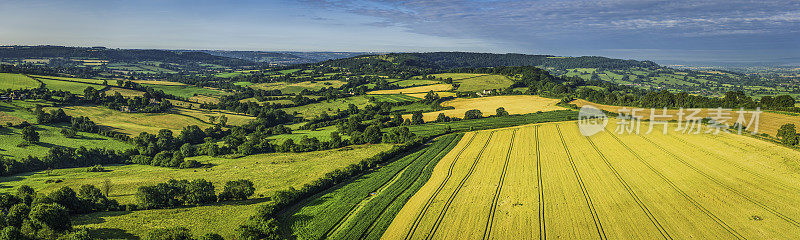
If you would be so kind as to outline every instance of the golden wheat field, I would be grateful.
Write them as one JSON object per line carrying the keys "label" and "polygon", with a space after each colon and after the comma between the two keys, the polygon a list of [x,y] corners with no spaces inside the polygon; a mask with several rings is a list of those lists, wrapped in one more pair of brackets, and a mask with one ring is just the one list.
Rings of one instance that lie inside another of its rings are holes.
{"label": "golden wheat field", "polygon": [[[779,128],[783,125],[788,123],[792,123],[796,124],[800,123],[800,116],[797,116],[772,112],[762,112],[759,117],[758,132],[768,134],[772,136],[776,135]],[[570,103],[575,104],[579,107],[589,104],[606,111],[613,112],[620,112],[621,106],[616,106],[597,104],[580,99],[578,99]],[[637,112],[637,116],[641,116],[645,119],[649,119],[651,110],[647,109]],[[677,120],[678,118],[676,114],[680,110],[672,109],[668,109],[666,113],[673,116],[668,120]],[[716,109],[702,109],[701,117],[709,117]],[[732,112],[732,118],[729,122],[734,122],[738,117],[738,113]],[[745,119],[749,122],[752,116],[749,112],[744,114]],[[662,114],[662,109],[656,109],[656,114]],[[754,126],[747,130],[755,130]],[[656,119],[660,121],[665,119]],[[632,107],[628,107],[630,110]]]}
{"label": "golden wheat field", "polygon": [[406,204],[383,235],[384,239],[689,239],[795,239],[800,237],[800,184],[800,152],[746,136],[731,134],[689,134],[656,132],[649,134],[617,134],[613,120],[603,131],[590,137],[581,136],[576,122],[550,123],[468,133],[454,149],[438,163],[430,179]]}
{"label": "golden wheat field", "polygon": [[[464,118],[465,111],[476,109],[480,110],[485,117],[496,114],[497,108],[502,107],[510,114],[523,114],[532,113],[540,111],[549,111],[565,109],[556,105],[560,100],[530,95],[508,95],[506,96],[497,96],[474,98],[460,98],[443,102],[440,106],[447,107],[453,107],[453,109],[423,113],[423,119],[426,121],[432,121],[436,120],[439,114],[443,112],[446,116],[453,117]],[[406,114],[404,118],[410,118],[412,114]]]}

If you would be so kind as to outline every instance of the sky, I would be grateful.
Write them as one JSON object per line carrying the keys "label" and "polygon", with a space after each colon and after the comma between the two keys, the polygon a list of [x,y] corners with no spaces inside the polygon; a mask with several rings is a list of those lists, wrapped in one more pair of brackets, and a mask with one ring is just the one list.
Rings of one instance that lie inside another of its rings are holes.
{"label": "sky", "polygon": [[403,52],[460,51],[507,53],[546,54],[564,56],[581,56],[590,55],[629,59],[651,60],[664,64],[728,64],[751,63],[800,65],[800,0],[757,1],[737,0],[546,0],[403,0],[268,0],[264,1],[152,0],[0,0],[0,45],[36,45],[103,46],[115,48],[252,50],[275,51],[338,51]]}

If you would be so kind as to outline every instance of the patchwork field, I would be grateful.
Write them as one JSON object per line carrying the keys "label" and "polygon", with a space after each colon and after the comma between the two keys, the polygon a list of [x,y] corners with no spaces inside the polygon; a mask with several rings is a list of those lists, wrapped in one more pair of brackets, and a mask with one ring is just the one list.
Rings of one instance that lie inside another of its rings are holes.
{"label": "patchwork field", "polygon": [[106,90],[105,93],[108,96],[112,96],[116,94],[116,93],[120,93],[123,97],[140,97],[144,95],[144,92],[139,91],[130,89],[119,88],[115,87],[111,87]]}
{"label": "patchwork field", "polygon": [[799,188],[800,178],[800,152],[745,136],[730,134],[711,135],[703,134],[656,133],[647,135],[617,134],[613,123],[603,131],[591,137],[581,135],[575,122],[541,124],[468,133],[455,148],[440,161],[428,182],[414,195],[397,215],[384,235],[384,239],[532,239],[540,238],[599,239],[791,239],[800,237],[800,208],[795,203],[800,200]]}
{"label": "patchwork field", "polygon": [[371,91],[366,94],[403,94],[422,93],[426,93],[430,91],[438,92],[439,91],[448,91],[452,89],[452,85],[448,84],[436,84],[432,85],[423,86],[406,88],[399,89],[385,90]]}
{"label": "patchwork field", "polygon": [[5,73],[0,73],[0,89],[6,90],[7,89],[31,89],[39,87],[40,83],[33,79],[21,74]]}
{"label": "patchwork field", "polygon": [[421,98],[414,97],[406,95],[400,94],[388,94],[384,95],[368,95],[367,98],[371,97],[375,99],[375,101],[380,102],[402,102],[417,101],[421,99]]}
{"label": "patchwork field", "polygon": [[[436,120],[439,114],[443,112],[446,116],[453,117],[464,118],[465,111],[476,109],[480,110],[484,116],[496,115],[496,108],[503,107],[511,114],[521,114],[532,113],[540,111],[548,111],[565,109],[556,105],[560,100],[556,99],[552,99],[529,95],[509,95],[507,96],[497,96],[474,98],[461,98],[444,102],[440,105],[444,107],[453,107],[454,109],[423,113],[423,119],[426,121],[432,121]],[[410,118],[410,113],[403,117]]]}
{"label": "patchwork field", "polygon": [[165,93],[185,98],[191,98],[197,95],[216,96],[220,96],[230,94],[223,91],[214,89],[197,87],[193,86],[183,85],[169,85],[147,84],[141,84],[154,89],[163,91]]}
{"label": "patchwork field", "polygon": [[[792,123],[796,125],[800,122],[800,116],[796,115],[792,115],[774,112],[763,111],[759,117],[758,132],[768,134],[772,136],[776,135],[779,128],[783,125],[788,123]],[[579,99],[572,102],[571,103],[580,107],[589,104],[603,110],[617,113],[624,107],[620,106],[603,105],[593,103],[580,99]],[[667,118],[656,118],[656,120],[678,120],[678,114],[679,110],[675,109],[668,109],[667,114],[672,116]],[[649,119],[651,112],[649,108],[637,112],[636,116],[640,116],[644,119]],[[711,117],[716,109],[702,109],[701,113],[697,116],[704,117]],[[739,114],[734,111],[730,111],[732,119],[727,122],[732,123],[736,121]],[[753,116],[749,113],[745,113],[744,116],[747,122],[749,122]],[[662,109],[656,109],[656,114],[660,115],[663,113]],[[747,129],[751,131],[755,130],[755,125]],[[628,107],[628,114],[632,107]],[[688,109],[684,111],[688,113]]]}
{"label": "patchwork field", "polygon": [[280,90],[284,94],[290,94],[299,93],[306,89],[310,90],[317,91],[324,87],[328,87],[338,88],[347,83],[342,81],[336,80],[326,80],[324,81],[311,81],[295,83],[281,82],[269,83],[265,83],[249,85],[249,87],[257,89],[268,90]]}

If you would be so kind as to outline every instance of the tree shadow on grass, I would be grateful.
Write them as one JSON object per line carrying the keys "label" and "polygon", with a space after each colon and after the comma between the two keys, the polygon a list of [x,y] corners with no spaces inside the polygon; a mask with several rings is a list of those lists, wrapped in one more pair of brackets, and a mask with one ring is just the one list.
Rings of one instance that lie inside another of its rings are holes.
{"label": "tree shadow on grass", "polygon": [[114,217],[123,216],[132,213],[131,211],[112,211],[108,212],[99,212],[87,214],[77,215],[77,217],[73,219],[73,224],[77,225],[98,224],[106,222],[105,218],[110,217]]}

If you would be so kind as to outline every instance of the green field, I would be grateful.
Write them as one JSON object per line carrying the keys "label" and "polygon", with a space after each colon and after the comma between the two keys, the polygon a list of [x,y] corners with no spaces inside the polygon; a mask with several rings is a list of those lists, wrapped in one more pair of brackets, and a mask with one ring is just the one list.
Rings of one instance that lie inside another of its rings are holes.
{"label": "green field", "polygon": [[500,75],[486,75],[484,76],[480,76],[455,80],[454,79],[454,83],[460,84],[457,90],[460,91],[477,91],[495,89],[504,89],[510,87],[514,82],[507,77]]}
{"label": "green field", "polygon": [[145,84],[141,84],[144,86],[151,87],[156,90],[160,90],[165,93],[185,98],[190,98],[196,95],[217,96],[221,96],[229,94],[219,90],[198,87],[186,85],[185,86],[173,85],[167,85]]}
{"label": "green field", "polygon": [[[82,168],[53,170],[49,174],[42,172],[0,178],[4,192],[14,191],[16,186],[27,185],[45,193],[66,186],[76,188],[83,184],[99,184],[105,179],[109,179],[113,185],[111,197],[125,203],[131,202],[136,188],[142,185],[151,185],[173,179],[191,179],[203,178],[212,182],[218,191],[222,191],[222,186],[227,180],[248,179],[255,183],[256,191],[255,199],[242,202],[229,202],[200,207],[124,212],[103,212],[74,216],[74,226],[89,228],[92,233],[105,239],[112,238],[136,239],[154,228],[179,227],[187,227],[197,235],[212,232],[221,234],[228,239],[233,239],[236,227],[241,224],[256,211],[258,205],[262,204],[274,191],[291,187],[299,188],[303,185],[321,177],[326,173],[339,169],[390,149],[391,145],[379,144],[357,146],[323,151],[304,153],[279,153],[254,155],[236,159],[213,158],[207,157],[193,158],[212,165],[211,169],[174,169],[139,165],[107,166],[107,172],[91,173]],[[63,179],[64,182],[47,184],[43,182],[49,179]]]}
{"label": "green field", "polygon": [[310,81],[294,83],[284,82],[278,82],[264,83],[249,85],[249,87],[257,89],[266,90],[280,90],[284,94],[296,94],[301,92],[304,90],[317,91],[323,88],[338,88],[347,83],[339,80],[323,80],[321,81]]}
{"label": "green field", "polygon": [[441,81],[433,80],[409,79],[411,80],[403,80],[392,82],[392,83],[401,87],[406,87],[419,86],[436,84],[441,83]]}
{"label": "green field", "polygon": [[32,75],[30,76],[39,79],[45,79],[58,80],[69,81],[86,83],[93,84],[97,84],[101,85],[105,82],[106,82],[110,85],[116,85],[116,80],[93,79],[75,78],[67,77],[49,76]]}
{"label": "green field", "polygon": [[[124,113],[104,107],[82,106],[74,106],[72,107],[63,107],[64,111],[71,116],[85,116],[89,118],[100,126],[133,136],[137,135],[142,132],[147,132],[153,134],[157,133],[160,129],[168,129],[177,134],[186,126],[196,125],[204,129],[212,124],[207,123],[208,119],[199,119],[206,115],[196,111],[175,111],[184,115],[165,113]],[[249,118],[236,116],[236,123],[247,122]],[[50,107],[45,110],[50,110]]]}
{"label": "green field", "polygon": [[82,83],[65,81],[46,79],[40,78],[38,79],[44,83],[46,88],[52,90],[57,90],[66,91],[78,95],[82,95],[84,91],[87,87],[91,87],[98,90],[105,88],[104,86],[91,84]]}
{"label": "green field", "polygon": [[7,89],[29,89],[38,88],[40,85],[40,83],[33,79],[21,74],[5,73],[0,73],[0,89],[6,90]]}
{"label": "green field", "polygon": [[463,73],[443,73],[439,74],[432,74],[433,77],[444,79],[450,78],[455,81],[455,80],[459,80],[461,79],[478,77],[487,75],[488,74],[483,74]]}
{"label": "green field", "polygon": [[42,157],[46,155],[50,148],[58,146],[76,148],[83,146],[89,148],[104,148],[118,150],[133,148],[129,144],[100,135],[91,133],[79,132],[77,138],[66,138],[60,132],[61,129],[66,127],[58,126],[35,125],[40,136],[40,144],[23,147],[16,146],[23,142],[20,129],[7,127],[0,129],[0,156],[11,157],[17,159],[29,156]]}
{"label": "green field", "polygon": [[380,94],[376,95],[367,95],[368,98],[371,97],[375,99],[375,101],[380,102],[405,102],[414,101],[418,101],[421,99],[414,97],[410,96],[401,94]]}
{"label": "green field", "polygon": [[297,113],[299,117],[307,118],[311,118],[319,115],[325,112],[332,115],[338,110],[343,110],[347,109],[349,104],[354,104],[361,109],[366,105],[370,104],[366,97],[362,96],[354,96],[356,97],[351,97],[320,102],[296,107],[286,108],[282,109],[288,113]]}
{"label": "green field", "polygon": [[361,176],[341,186],[314,197],[291,211],[291,216],[286,216],[282,223],[287,225],[300,239],[379,239],[383,232],[400,209],[411,196],[427,181],[437,162],[458,143],[461,136],[456,134],[443,137],[425,148],[410,154],[384,166],[375,171]]}
{"label": "green field", "polygon": [[[292,139],[295,143],[299,143],[300,140],[304,137],[312,138],[316,138],[321,141],[330,141],[330,134],[337,131],[337,126],[329,126],[327,127],[319,128],[315,130],[293,130],[291,134],[272,135],[266,138],[274,140],[273,144],[279,144],[283,143],[287,139]],[[342,139],[349,139],[349,135],[343,135],[339,134]]]}

